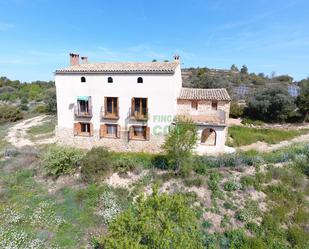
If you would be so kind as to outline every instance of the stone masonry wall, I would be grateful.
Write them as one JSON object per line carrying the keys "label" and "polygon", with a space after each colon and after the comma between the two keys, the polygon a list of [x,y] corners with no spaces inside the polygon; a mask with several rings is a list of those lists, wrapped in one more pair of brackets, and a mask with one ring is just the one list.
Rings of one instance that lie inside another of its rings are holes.
{"label": "stone masonry wall", "polygon": [[165,138],[163,135],[150,135],[150,140],[146,141],[128,140],[128,131],[121,131],[120,138],[100,138],[99,134],[99,130],[94,130],[94,135],[90,137],[74,136],[73,129],[66,128],[56,127],[56,132],[57,142],[61,145],[66,145],[73,146],[78,148],[89,149],[100,146],[109,148],[111,150],[115,151],[130,152],[128,151],[135,152],[143,152],[156,153],[162,151],[161,146],[164,142]]}

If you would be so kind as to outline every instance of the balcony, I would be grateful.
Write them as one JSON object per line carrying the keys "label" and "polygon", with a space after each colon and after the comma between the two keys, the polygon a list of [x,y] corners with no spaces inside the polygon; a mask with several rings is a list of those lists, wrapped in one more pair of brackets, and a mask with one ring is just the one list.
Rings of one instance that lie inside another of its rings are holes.
{"label": "balcony", "polygon": [[103,105],[101,108],[101,118],[105,119],[114,120],[118,120],[119,118],[119,108],[118,108],[113,112],[108,112],[106,108],[105,109]]}
{"label": "balcony", "polygon": [[135,110],[133,111],[131,107],[130,110],[130,119],[138,121],[147,121],[149,118],[148,108],[143,108],[139,110]]}
{"label": "balcony", "polygon": [[93,114],[92,113],[92,106],[89,106],[89,108],[81,110],[82,109],[78,106],[75,106],[74,109],[74,114],[76,118],[92,118]]}
{"label": "balcony", "polygon": [[227,123],[225,111],[219,110],[210,110],[204,113],[186,113],[180,114],[188,117],[192,119],[195,123],[204,124],[224,125]]}

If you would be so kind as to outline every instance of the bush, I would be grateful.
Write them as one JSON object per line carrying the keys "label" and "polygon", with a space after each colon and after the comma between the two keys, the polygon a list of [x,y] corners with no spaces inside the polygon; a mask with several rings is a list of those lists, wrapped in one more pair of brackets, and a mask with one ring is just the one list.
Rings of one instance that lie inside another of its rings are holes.
{"label": "bush", "polygon": [[83,180],[87,182],[97,182],[103,179],[104,179],[112,174],[115,168],[115,163],[112,159],[112,155],[107,149],[100,147],[95,147],[97,148],[93,148],[89,151],[88,151],[81,161],[81,175]]}
{"label": "bush", "polygon": [[197,127],[192,120],[182,117],[177,117],[175,121],[175,127],[171,128],[166,138],[163,148],[166,152],[169,159],[169,163],[173,166],[176,171],[186,176],[190,170],[191,172],[191,167],[190,161],[192,156],[192,152],[196,145],[197,141]]}
{"label": "bush", "polygon": [[249,100],[246,108],[244,114],[248,117],[269,122],[279,122],[286,121],[290,113],[291,113],[295,110],[295,106],[293,97],[291,97],[286,89],[282,87],[271,87],[255,93]]}
{"label": "bush", "polygon": [[140,197],[136,204],[118,216],[115,220],[110,223],[107,236],[98,239],[99,243],[102,248],[109,249],[116,248],[120,249],[135,248],[154,248],[161,249],[184,248],[190,248],[203,249],[202,240],[200,234],[200,226],[197,215],[194,209],[190,208],[188,199],[183,194],[177,194],[170,196],[166,194],[159,195],[155,188],[152,195],[146,199]]}
{"label": "bush", "polygon": [[19,120],[23,119],[23,115],[20,109],[21,108],[15,107],[17,106],[4,105],[0,105],[0,123],[11,122],[15,122]]}
{"label": "bush", "polygon": [[39,105],[35,108],[35,112],[40,113],[48,113],[48,109],[46,105]]}
{"label": "bush", "polygon": [[227,191],[232,192],[230,191],[235,191],[241,189],[241,184],[237,182],[238,181],[234,178],[235,179],[228,180],[228,181],[224,183],[224,190]]}
{"label": "bush", "polygon": [[237,212],[236,214],[236,218],[241,221],[246,223],[251,221],[259,215],[260,213],[259,207],[257,202],[252,200],[247,200],[244,208]]}
{"label": "bush", "polygon": [[295,247],[300,248],[309,248],[309,234],[304,231],[301,229],[295,226],[288,228],[287,237],[288,240],[295,249]]}
{"label": "bush", "polygon": [[73,173],[76,169],[80,162],[83,157],[83,152],[79,150],[71,148],[65,147],[51,147],[48,151],[43,157],[42,163],[46,173],[48,175],[56,178],[60,176],[60,175]]}
{"label": "bush", "polygon": [[243,116],[244,108],[244,107],[235,102],[232,102],[230,108],[230,117],[235,118],[239,118]]}

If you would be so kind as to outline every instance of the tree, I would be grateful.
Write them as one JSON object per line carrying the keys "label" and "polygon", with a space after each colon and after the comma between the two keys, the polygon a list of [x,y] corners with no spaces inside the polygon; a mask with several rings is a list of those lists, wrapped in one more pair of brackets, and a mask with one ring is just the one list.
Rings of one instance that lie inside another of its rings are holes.
{"label": "tree", "polygon": [[197,141],[197,127],[192,120],[184,117],[177,117],[175,121],[175,125],[170,130],[167,136],[163,147],[166,152],[169,159],[170,164],[173,165],[174,169],[178,172],[184,174],[188,173],[189,161],[191,157],[193,149],[195,148]]}
{"label": "tree", "polygon": [[230,117],[234,118],[238,118],[242,117],[244,111],[244,107],[239,105],[237,102],[233,101],[232,103],[231,101],[230,110]]}
{"label": "tree", "polygon": [[247,106],[245,109],[245,115],[251,118],[271,122],[279,122],[286,121],[290,114],[295,108],[293,97],[290,96],[286,88],[278,87],[271,87],[255,93],[248,101]]}
{"label": "tree", "polygon": [[246,65],[243,65],[240,72],[242,73],[240,74],[244,74],[247,75],[248,73],[248,69]]}
{"label": "tree", "polygon": [[304,119],[304,121],[307,121],[309,117],[309,78],[306,80],[301,81],[300,86],[301,87],[300,94],[297,98],[296,100],[296,104],[298,108],[298,111],[303,115]]}
{"label": "tree", "polygon": [[231,67],[231,71],[233,71],[238,72],[240,70],[238,68],[234,63]]}
{"label": "tree", "polygon": [[57,109],[56,93],[55,88],[51,88],[47,90],[45,96],[45,103],[47,108],[47,112],[52,113],[56,113]]}
{"label": "tree", "polygon": [[188,198],[179,193],[170,196],[165,193],[159,196],[158,191],[155,187],[151,196],[146,199],[141,197],[137,201],[132,207],[118,216],[115,220],[110,223],[107,236],[99,239],[98,243],[101,248],[110,249],[172,249],[194,248],[199,249],[203,249],[202,237],[200,232],[200,224],[198,220],[197,214],[194,209],[190,206]]}

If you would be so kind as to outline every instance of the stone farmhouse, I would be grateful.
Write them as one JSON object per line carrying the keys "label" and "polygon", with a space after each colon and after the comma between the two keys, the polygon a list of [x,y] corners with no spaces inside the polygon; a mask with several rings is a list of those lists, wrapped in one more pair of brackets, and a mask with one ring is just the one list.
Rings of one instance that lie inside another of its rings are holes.
{"label": "stone farmhouse", "polygon": [[184,115],[190,117],[196,124],[198,128],[199,138],[197,149],[197,153],[219,153],[224,152],[227,134],[230,103],[230,97],[225,89],[203,89],[183,88],[179,56],[175,56],[173,62],[127,62],[89,63],[87,57],[81,57],[77,54],[70,54],[70,66],[56,71],[55,76],[57,96],[58,123],[56,129],[56,135],[59,143],[84,148],[90,148],[94,146],[103,146],[116,151],[134,151],[157,152],[161,150],[161,146],[165,140],[165,136],[177,115]]}

